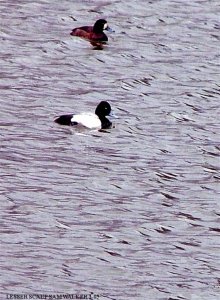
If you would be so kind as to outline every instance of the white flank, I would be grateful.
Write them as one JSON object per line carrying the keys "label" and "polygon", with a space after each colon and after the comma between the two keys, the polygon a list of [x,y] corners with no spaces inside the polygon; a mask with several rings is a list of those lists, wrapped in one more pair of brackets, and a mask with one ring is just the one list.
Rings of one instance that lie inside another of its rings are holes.
{"label": "white flank", "polygon": [[71,122],[76,122],[83,126],[84,126],[90,129],[94,129],[96,128],[100,129],[101,127],[101,122],[97,115],[93,113],[81,113],[83,114],[74,115],[71,120]]}

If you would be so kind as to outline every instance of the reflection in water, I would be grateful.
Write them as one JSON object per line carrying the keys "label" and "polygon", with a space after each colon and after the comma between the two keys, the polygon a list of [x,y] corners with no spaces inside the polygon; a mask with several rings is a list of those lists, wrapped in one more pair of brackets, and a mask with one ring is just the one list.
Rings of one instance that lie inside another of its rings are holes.
{"label": "reflection in water", "polygon": [[[149,2],[125,1],[98,2],[34,1],[1,1],[1,86],[0,152],[1,174],[0,178],[1,218],[1,247],[2,293],[96,293],[103,299],[218,299],[219,290],[218,273],[219,221],[218,203],[220,171],[219,122],[219,21],[216,16],[218,1],[194,1],[183,6],[181,1],[153,1]],[[65,128],[52,122],[57,115],[91,109],[101,100],[109,101],[116,110],[118,118],[113,120],[114,128],[105,132],[93,131],[76,131],[72,128]],[[69,37],[69,32],[75,25],[75,19],[80,23],[96,20],[104,15],[115,29],[103,51],[93,51],[90,43]]]}

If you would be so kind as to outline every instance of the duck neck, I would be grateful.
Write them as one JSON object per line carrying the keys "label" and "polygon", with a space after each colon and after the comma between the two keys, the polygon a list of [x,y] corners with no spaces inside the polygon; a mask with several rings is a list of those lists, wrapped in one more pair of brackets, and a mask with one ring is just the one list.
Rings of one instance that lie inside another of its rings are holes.
{"label": "duck neck", "polygon": [[112,125],[112,123],[105,117],[99,117],[99,118],[101,122],[101,128],[103,129],[107,129],[111,127]]}
{"label": "duck neck", "polygon": [[104,29],[100,28],[101,27],[95,24],[93,27],[93,32],[96,33],[101,33],[104,31],[102,30]]}

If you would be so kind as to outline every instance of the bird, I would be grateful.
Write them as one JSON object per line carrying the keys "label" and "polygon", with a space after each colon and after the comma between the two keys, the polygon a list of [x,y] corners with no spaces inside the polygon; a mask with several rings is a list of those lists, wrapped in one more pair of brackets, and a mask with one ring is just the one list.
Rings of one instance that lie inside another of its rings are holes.
{"label": "bird", "polygon": [[84,39],[89,40],[92,45],[94,46],[98,46],[104,44],[108,41],[108,37],[106,35],[103,31],[104,30],[111,32],[113,32],[113,31],[108,25],[107,21],[104,19],[98,19],[93,26],[84,26],[76,28],[73,29],[70,34],[72,36],[77,36]]}
{"label": "bird", "polygon": [[112,127],[112,122],[105,116],[111,116],[111,108],[110,104],[106,101],[101,101],[97,106],[94,113],[89,112],[89,113],[72,114],[68,114],[62,115],[56,118],[55,118],[54,122],[55,122],[61,125],[74,126],[78,126],[76,125],[82,126],[89,129],[107,129]]}

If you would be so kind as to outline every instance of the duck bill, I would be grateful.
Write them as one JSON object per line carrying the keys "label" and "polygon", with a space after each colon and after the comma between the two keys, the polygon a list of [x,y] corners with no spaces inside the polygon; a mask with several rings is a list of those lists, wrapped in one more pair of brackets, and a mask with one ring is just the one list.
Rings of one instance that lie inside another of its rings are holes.
{"label": "duck bill", "polygon": [[118,118],[112,110],[108,116],[109,117],[115,119],[117,119]]}
{"label": "duck bill", "polygon": [[107,27],[103,30],[105,30],[111,33],[116,32],[114,30],[107,25]]}

